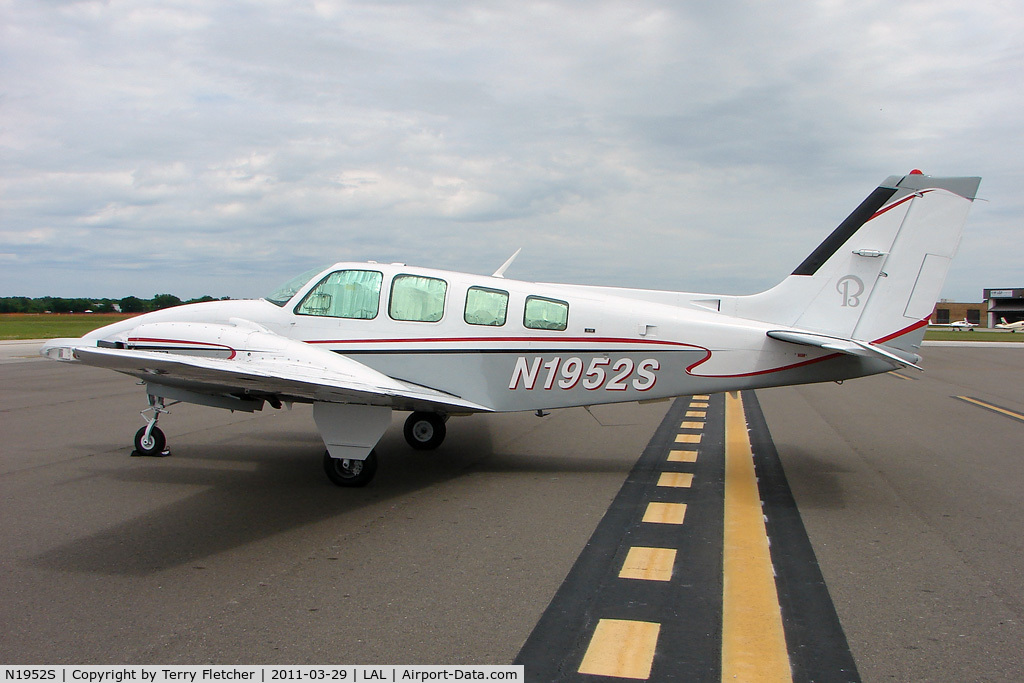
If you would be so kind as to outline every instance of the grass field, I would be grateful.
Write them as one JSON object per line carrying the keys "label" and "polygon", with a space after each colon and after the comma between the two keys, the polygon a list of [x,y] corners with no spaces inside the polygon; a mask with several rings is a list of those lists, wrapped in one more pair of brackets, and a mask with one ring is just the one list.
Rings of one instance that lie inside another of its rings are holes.
{"label": "grass field", "polygon": [[132,317],[136,314],[4,314],[0,315],[0,340],[37,339],[46,339],[62,337],[78,337],[96,328]]}
{"label": "grass field", "polygon": [[[0,318],[0,340],[37,339],[46,339],[62,337],[78,337],[92,330],[105,325],[132,317],[135,314],[2,314]],[[969,332],[933,328],[926,331],[925,339],[937,341],[1003,341],[1024,343],[1024,334],[1016,334],[1003,331],[977,328]]]}
{"label": "grass field", "polygon": [[926,331],[925,340],[936,341],[950,341],[1013,342],[1024,343],[1024,334],[1006,332],[1008,331],[983,328],[976,328],[969,332],[959,331],[948,329],[931,328]]}

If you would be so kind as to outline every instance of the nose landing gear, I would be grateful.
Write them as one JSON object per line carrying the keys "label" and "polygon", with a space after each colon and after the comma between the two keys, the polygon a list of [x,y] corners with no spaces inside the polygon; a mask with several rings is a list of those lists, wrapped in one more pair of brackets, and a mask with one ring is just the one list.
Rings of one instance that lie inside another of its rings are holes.
{"label": "nose landing gear", "polygon": [[[170,450],[166,448],[166,436],[157,425],[159,416],[169,412],[166,408],[164,398],[148,395],[150,407],[140,412],[147,424],[137,431],[134,438],[134,451],[130,454],[134,457],[165,457],[171,455]],[[152,412],[152,416],[146,416],[148,412]]]}

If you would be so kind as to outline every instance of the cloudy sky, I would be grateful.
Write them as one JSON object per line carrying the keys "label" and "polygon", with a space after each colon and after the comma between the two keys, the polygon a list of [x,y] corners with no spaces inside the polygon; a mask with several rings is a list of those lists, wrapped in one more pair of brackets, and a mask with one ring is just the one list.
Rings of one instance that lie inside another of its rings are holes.
{"label": "cloudy sky", "polygon": [[1024,7],[1019,2],[943,0],[891,2],[493,2],[175,1],[0,1],[0,296],[259,296],[299,271],[341,260],[376,260],[490,273],[518,247],[524,248],[508,277],[731,293],[757,292],[785,276],[885,177],[919,168],[933,175],[982,175],[984,180],[943,296],[975,302],[984,287],[1024,286],[1024,153]]}

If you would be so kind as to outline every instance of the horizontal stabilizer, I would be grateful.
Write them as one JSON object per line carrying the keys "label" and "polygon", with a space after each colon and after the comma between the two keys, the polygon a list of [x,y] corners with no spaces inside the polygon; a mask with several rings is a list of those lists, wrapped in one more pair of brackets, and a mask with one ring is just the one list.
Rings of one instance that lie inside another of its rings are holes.
{"label": "horizontal stabilizer", "polygon": [[910,354],[898,350],[885,348],[881,345],[867,342],[812,333],[784,330],[773,330],[766,333],[768,337],[782,341],[797,344],[816,347],[845,354],[883,360],[919,370],[924,370],[916,363],[921,359],[915,354]]}

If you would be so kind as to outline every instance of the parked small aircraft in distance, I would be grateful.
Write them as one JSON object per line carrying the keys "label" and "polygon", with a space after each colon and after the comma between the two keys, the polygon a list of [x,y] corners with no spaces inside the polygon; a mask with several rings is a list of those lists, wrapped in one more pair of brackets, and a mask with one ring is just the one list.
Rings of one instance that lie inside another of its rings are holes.
{"label": "parked small aircraft in distance", "polygon": [[951,323],[930,323],[929,326],[934,327],[945,327],[950,328],[955,331],[973,331],[973,328],[977,326],[977,324],[969,322],[965,317],[965,319]]}
{"label": "parked small aircraft in distance", "polygon": [[163,309],[98,329],[80,338],[47,341],[40,352],[49,358],[108,368],[141,379],[150,401],[134,443],[136,455],[167,455],[165,436],[156,423],[168,406],[181,401],[245,412],[311,402],[315,424],[327,448],[323,460],[329,480],[342,487],[368,484],[378,467],[374,447],[389,425],[393,410],[411,411],[403,431],[411,448],[434,449],[444,440],[448,416],[476,412],[536,411],[765,387],[840,380],[886,372],[899,365],[917,368],[919,347],[980,182],[978,177],[936,178],[916,172],[887,178],[785,280],[761,293],[742,296],[526,282],[503,278],[511,259],[490,277],[376,262],[339,264],[306,272],[258,300],[206,302]]}
{"label": "parked small aircraft in distance", "polygon": [[1024,330],[1024,320],[1016,321],[1012,323],[1008,323],[1005,317],[1001,317],[1001,322],[996,324],[994,328],[1009,330],[1014,333],[1020,330]]}

